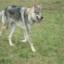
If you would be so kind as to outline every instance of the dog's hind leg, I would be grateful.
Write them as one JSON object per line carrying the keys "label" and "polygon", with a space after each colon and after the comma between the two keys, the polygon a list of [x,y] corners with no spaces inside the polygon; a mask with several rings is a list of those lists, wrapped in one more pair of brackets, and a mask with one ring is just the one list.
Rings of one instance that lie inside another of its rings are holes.
{"label": "dog's hind leg", "polygon": [[5,23],[6,19],[5,18],[4,12],[3,10],[0,14],[2,18],[2,22],[0,30],[0,36],[1,36],[3,31],[6,27],[5,28]]}
{"label": "dog's hind leg", "polygon": [[12,38],[14,31],[15,33],[16,25],[14,23],[11,27],[11,31],[8,38],[10,46],[11,46],[15,45],[12,43]]}

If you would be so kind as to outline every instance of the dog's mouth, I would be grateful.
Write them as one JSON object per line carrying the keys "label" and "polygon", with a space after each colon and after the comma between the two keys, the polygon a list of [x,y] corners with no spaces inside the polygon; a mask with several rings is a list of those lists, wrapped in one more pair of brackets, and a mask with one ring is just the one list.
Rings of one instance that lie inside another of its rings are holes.
{"label": "dog's mouth", "polygon": [[41,21],[42,19],[43,21],[43,17],[40,18],[36,17],[36,19],[32,19],[33,23],[37,23],[35,22],[40,23]]}

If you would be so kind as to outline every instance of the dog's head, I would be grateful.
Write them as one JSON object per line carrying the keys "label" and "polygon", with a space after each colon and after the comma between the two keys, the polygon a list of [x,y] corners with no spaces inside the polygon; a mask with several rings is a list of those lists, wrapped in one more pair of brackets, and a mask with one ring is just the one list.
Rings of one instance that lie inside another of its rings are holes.
{"label": "dog's head", "polygon": [[34,5],[32,8],[32,20],[36,22],[40,22],[43,18],[41,10],[41,6],[39,5]]}

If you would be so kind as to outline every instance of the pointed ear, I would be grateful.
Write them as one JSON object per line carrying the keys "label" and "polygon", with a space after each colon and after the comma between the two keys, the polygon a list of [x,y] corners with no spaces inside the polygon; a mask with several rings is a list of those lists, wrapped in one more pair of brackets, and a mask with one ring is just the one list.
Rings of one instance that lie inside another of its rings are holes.
{"label": "pointed ear", "polygon": [[37,6],[36,4],[33,5],[35,9]]}
{"label": "pointed ear", "polygon": [[37,7],[41,8],[41,4],[35,4],[33,5],[36,9]]}
{"label": "pointed ear", "polygon": [[40,4],[36,6],[41,9],[39,10],[42,10],[42,5]]}

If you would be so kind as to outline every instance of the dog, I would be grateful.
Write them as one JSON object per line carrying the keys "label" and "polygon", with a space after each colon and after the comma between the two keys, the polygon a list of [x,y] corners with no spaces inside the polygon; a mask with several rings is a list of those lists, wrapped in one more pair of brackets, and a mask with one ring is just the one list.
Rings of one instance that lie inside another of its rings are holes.
{"label": "dog", "polygon": [[9,6],[0,12],[0,15],[2,19],[2,24],[0,32],[1,35],[3,30],[3,29],[8,28],[10,29],[10,33],[8,37],[9,42],[10,46],[11,46],[15,45],[12,43],[12,38],[14,31],[15,33],[16,26],[17,26],[23,29],[24,31],[24,40],[21,41],[23,42],[28,42],[29,43],[31,48],[33,52],[36,52],[36,48],[35,50],[34,46],[32,42],[31,36],[30,32],[31,34],[31,28],[32,24],[37,23],[39,23],[43,18],[43,16],[41,14],[41,9],[40,5],[34,5],[34,6],[30,8],[17,6],[16,5],[12,5],[10,6]]}

